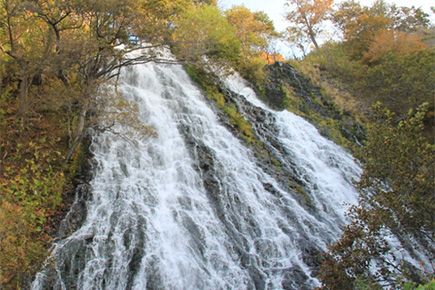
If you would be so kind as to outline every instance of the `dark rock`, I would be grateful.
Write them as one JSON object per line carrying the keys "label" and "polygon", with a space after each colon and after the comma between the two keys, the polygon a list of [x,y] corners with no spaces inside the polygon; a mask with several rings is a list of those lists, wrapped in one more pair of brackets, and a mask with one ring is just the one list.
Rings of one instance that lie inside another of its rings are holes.
{"label": "dark rock", "polygon": [[57,239],[61,239],[73,233],[76,229],[80,228],[86,218],[87,214],[86,200],[88,199],[91,194],[90,190],[90,186],[86,184],[78,185],[76,193],[76,198],[74,202],[71,206],[69,211],[65,217],[60,223],[58,228]]}
{"label": "dark rock", "polygon": [[295,266],[285,270],[284,277],[282,284],[283,289],[288,290],[307,290],[312,289],[307,286],[309,278],[310,279],[299,266]]}
{"label": "dark rock", "polygon": [[320,272],[320,270],[323,260],[321,251],[311,243],[307,241],[304,245],[301,250],[301,257],[305,264],[310,267],[310,268],[312,272],[312,276],[317,276]]}
{"label": "dark rock", "polygon": [[340,133],[352,143],[359,143],[359,140],[365,140],[365,135],[361,128],[354,118],[350,116],[349,112],[341,113],[332,100],[321,93],[321,89],[313,84],[310,79],[297,72],[290,64],[278,62],[265,67],[265,71],[267,76],[260,86],[263,88],[254,87],[258,95],[271,107],[277,110],[282,110],[287,109],[288,102],[287,97],[286,88],[291,88],[293,97],[295,97],[300,101],[297,110],[305,114],[306,119],[316,126],[321,134],[329,138],[336,133],[326,130],[325,126],[319,126],[312,116],[316,114],[321,117],[333,119],[339,126]]}

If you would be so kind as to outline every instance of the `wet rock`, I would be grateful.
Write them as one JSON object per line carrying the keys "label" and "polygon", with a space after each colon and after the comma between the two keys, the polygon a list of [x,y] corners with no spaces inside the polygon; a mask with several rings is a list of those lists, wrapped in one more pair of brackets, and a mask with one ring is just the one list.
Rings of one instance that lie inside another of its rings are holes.
{"label": "wet rock", "polygon": [[250,271],[251,275],[251,277],[255,286],[255,289],[258,290],[262,290],[266,289],[265,275],[255,267],[251,267]]}
{"label": "wet rock", "polygon": [[76,198],[74,202],[71,206],[69,211],[63,220],[60,222],[57,235],[57,239],[61,239],[64,238],[72,233],[77,229],[81,227],[86,218],[87,214],[86,200],[90,198],[91,194],[90,190],[90,186],[87,184],[82,184],[77,187],[76,194]]}
{"label": "wet rock", "polygon": [[284,274],[284,278],[282,282],[282,286],[284,290],[307,290],[312,289],[306,285],[308,285],[308,280],[310,279],[299,266],[294,266],[290,268],[285,270]]}
{"label": "wet rock", "polygon": [[305,264],[310,267],[312,275],[312,276],[316,277],[320,272],[321,265],[323,261],[322,255],[320,250],[311,243],[307,241],[308,242],[304,243],[302,248],[301,249],[301,257]]}
{"label": "wet rock", "polygon": [[[90,243],[86,240],[81,240],[76,239],[68,241],[68,251],[65,251],[59,254],[58,259],[68,262],[58,265],[58,269],[48,266],[44,271],[39,274],[43,277],[40,281],[40,289],[77,289],[77,279],[81,269],[85,267],[86,256],[88,251],[86,245]],[[93,240],[91,236],[89,240]]]}
{"label": "wet rock", "polygon": [[325,126],[320,126],[310,117],[317,115],[326,118],[331,118],[336,122],[343,137],[353,142],[365,139],[365,135],[354,118],[352,118],[348,112],[341,113],[332,100],[321,93],[321,89],[313,84],[310,79],[297,72],[292,66],[286,63],[277,62],[277,63],[265,67],[267,77],[261,84],[262,90],[258,87],[254,88],[259,96],[263,96],[263,100],[271,107],[277,110],[282,110],[287,109],[288,99],[286,88],[291,88],[291,94],[300,102],[297,107],[297,110],[304,113],[309,121],[316,126],[321,134],[329,138],[335,134],[334,132],[328,132]]}

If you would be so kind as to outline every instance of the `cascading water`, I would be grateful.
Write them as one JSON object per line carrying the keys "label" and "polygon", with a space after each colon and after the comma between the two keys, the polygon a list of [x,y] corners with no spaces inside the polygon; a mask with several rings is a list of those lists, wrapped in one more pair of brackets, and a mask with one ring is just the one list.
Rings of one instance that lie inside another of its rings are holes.
{"label": "cascading water", "polygon": [[[257,107],[271,116],[273,121],[268,121],[270,125],[265,128],[263,123],[261,129],[253,128],[257,131],[274,131],[276,136],[265,135],[261,132],[256,132],[262,142],[279,151],[274,157],[280,160],[282,164],[293,164],[292,169],[305,186],[312,201],[312,205],[316,207],[322,219],[332,221],[331,226],[337,228],[338,233],[343,225],[343,216],[346,209],[343,205],[343,201],[354,205],[357,201],[357,195],[350,194],[349,186],[353,178],[357,178],[361,173],[361,169],[355,165],[352,156],[346,153],[344,149],[338,146],[329,140],[320,136],[316,128],[302,118],[286,110],[277,112],[270,109],[257,98],[255,92],[236,73],[226,78],[225,83],[230,90],[238,95],[235,99],[239,109],[247,115],[252,115],[252,107]],[[271,139],[279,146],[269,144]],[[338,217],[334,223],[334,216]]]}
{"label": "cascading water", "polygon": [[[275,112],[264,107],[252,93],[246,94],[248,101],[270,116],[269,125],[264,127],[257,123],[257,133],[261,136],[260,128],[277,132],[275,150],[281,164],[289,163],[313,204],[305,207],[295,197],[298,193],[283,189],[279,181],[260,167],[253,152],[223,126],[203,94],[189,79],[182,67],[150,63],[123,70],[120,89],[127,100],[133,101],[138,105],[140,122],[154,127],[159,136],[150,139],[129,141],[107,132],[94,135],[91,149],[97,166],[91,183],[92,197],[86,202],[87,217],[80,229],[54,245],[51,265],[38,275],[32,286],[37,289],[309,289],[318,284],[312,272],[315,261],[310,257],[340,235],[345,219],[343,215],[347,203],[354,203],[357,195],[350,179],[359,175],[360,169],[344,150],[324,138],[306,121],[288,112]],[[240,92],[242,83],[236,79],[229,82],[230,89]],[[120,126],[118,131],[129,130]]]}

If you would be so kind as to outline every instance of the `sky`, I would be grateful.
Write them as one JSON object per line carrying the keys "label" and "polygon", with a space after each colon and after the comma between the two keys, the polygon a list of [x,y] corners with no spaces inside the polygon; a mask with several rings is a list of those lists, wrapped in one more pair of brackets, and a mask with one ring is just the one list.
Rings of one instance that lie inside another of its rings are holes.
{"label": "sky", "polygon": [[[218,0],[218,4],[220,8],[227,9],[231,8],[234,5],[239,5],[244,4],[251,12],[261,11],[265,12],[274,23],[275,29],[280,32],[284,32],[288,24],[284,17],[285,13],[289,11],[289,7],[285,7],[286,0]],[[435,23],[435,17],[431,11],[429,6],[435,6],[435,0],[384,0],[388,3],[395,4],[398,6],[411,6],[420,7],[431,16],[432,23]],[[291,48],[284,46],[286,45],[280,44],[278,51],[281,52],[285,57],[289,57],[292,53]],[[359,0],[360,3],[365,6],[371,6],[375,0]],[[335,4],[340,1],[335,0]]]}

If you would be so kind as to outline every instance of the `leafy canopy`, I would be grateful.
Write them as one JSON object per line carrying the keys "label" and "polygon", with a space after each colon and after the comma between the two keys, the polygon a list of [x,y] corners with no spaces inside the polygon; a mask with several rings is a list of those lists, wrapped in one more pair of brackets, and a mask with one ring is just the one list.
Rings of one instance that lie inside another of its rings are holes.
{"label": "leafy canopy", "polygon": [[419,284],[425,282],[426,273],[422,273],[403,259],[389,243],[390,235],[394,234],[404,245],[412,241],[418,242],[407,250],[412,252],[414,247],[429,255],[434,251],[432,242],[434,237],[435,222],[434,218],[435,206],[434,186],[435,182],[435,145],[429,143],[422,133],[424,128],[423,121],[427,112],[427,104],[423,104],[415,114],[411,109],[406,119],[396,124],[392,113],[387,110],[382,110],[378,104],[376,109],[382,119],[368,127],[367,145],[358,151],[357,156],[363,163],[364,172],[356,184],[360,193],[358,205],[351,209],[352,223],[346,227],[344,233],[338,242],[330,248],[322,267],[320,278],[323,284],[323,289],[356,289],[361,282],[371,289],[380,289],[378,285],[388,285],[395,289],[401,289],[403,280],[413,281]]}
{"label": "leafy canopy", "polygon": [[286,4],[291,7],[292,10],[286,14],[286,19],[292,24],[287,30],[290,41],[295,42],[304,50],[304,44],[309,40],[317,50],[319,46],[317,39],[323,31],[322,26],[323,22],[327,19],[332,9],[333,0],[287,0]]}

